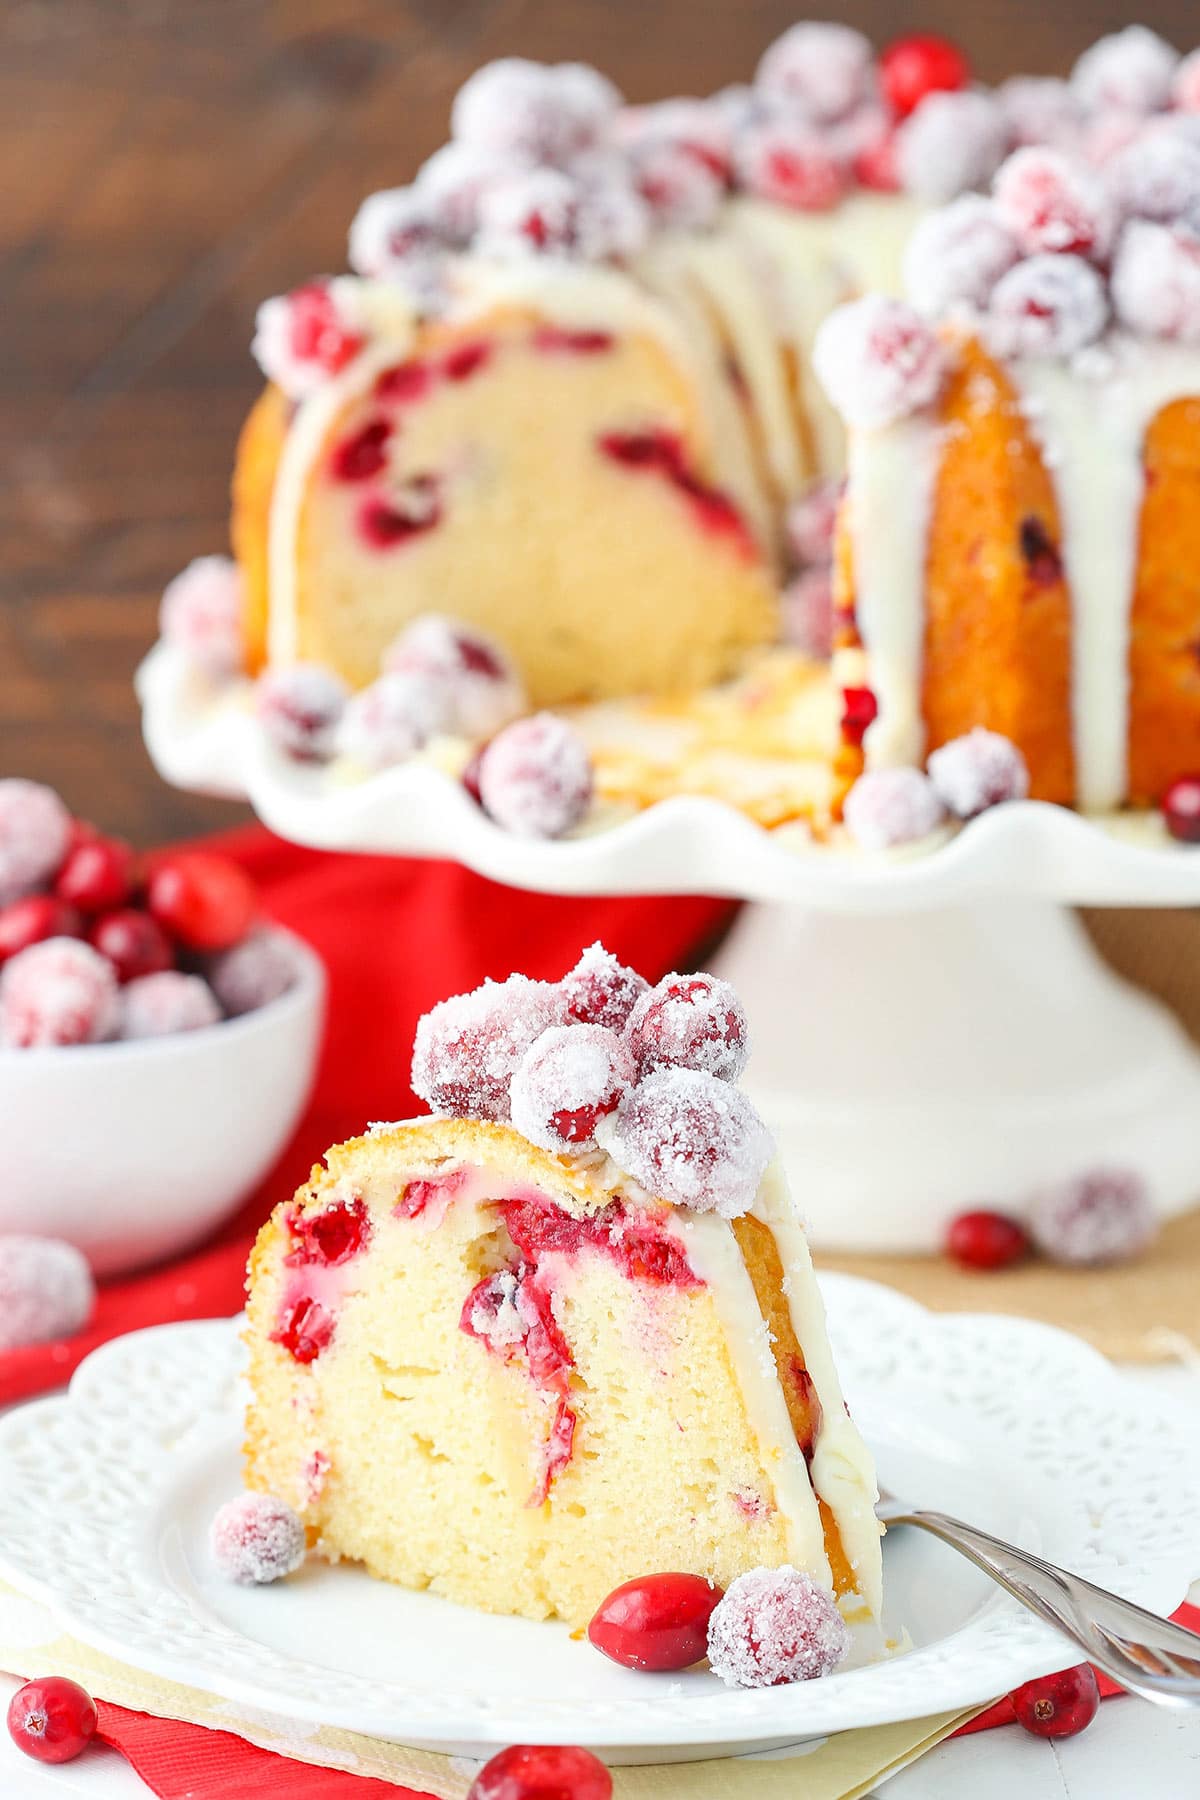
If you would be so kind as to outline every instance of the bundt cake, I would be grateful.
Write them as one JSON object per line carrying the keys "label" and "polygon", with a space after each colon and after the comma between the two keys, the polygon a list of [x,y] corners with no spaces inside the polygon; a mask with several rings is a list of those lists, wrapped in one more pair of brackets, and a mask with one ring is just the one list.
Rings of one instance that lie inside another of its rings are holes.
{"label": "bundt cake", "polygon": [[661,1569],[686,1570],[725,1585],[749,1569],[788,1564],[807,1571],[852,1620],[879,1617],[880,1553],[871,1460],[842,1400],[804,1237],[763,1126],[735,1084],[746,1052],[744,1017],[732,991],[709,976],[669,977],[654,990],[595,946],[561,985],[514,978],[438,1006],[419,1026],[412,1080],[442,1115],[382,1126],[337,1149],[262,1230],[249,1267],[247,1482],[296,1508],[320,1554],[360,1561],[375,1575],[493,1611],[582,1622],[620,1582]]}

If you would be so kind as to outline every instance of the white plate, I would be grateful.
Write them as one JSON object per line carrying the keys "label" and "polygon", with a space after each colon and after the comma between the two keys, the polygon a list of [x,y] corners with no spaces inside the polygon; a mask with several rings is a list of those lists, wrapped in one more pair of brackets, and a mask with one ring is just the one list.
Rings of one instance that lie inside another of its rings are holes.
{"label": "white plate", "polygon": [[248,799],[265,824],[290,841],[322,849],[452,858],[493,879],[524,889],[563,893],[699,893],[757,900],[784,900],[835,912],[885,913],[945,907],[999,895],[1105,905],[1179,905],[1200,903],[1200,852],[1172,843],[1154,815],[1092,821],[1062,807],[1030,802],[994,808],[931,851],[865,856],[812,847],[796,832],[769,833],[733,807],[703,796],[671,798],[606,828],[560,843],[517,837],[493,824],[450,776],[427,764],[400,765],[343,787],[271,750],[248,710],[197,677],[172,648],[160,643],[142,663],[137,680],[147,747],[159,774],[178,787]]}
{"label": "white plate", "polygon": [[[608,1663],[559,1625],[490,1617],[315,1562],[283,1586],[247,1591],[221,1582],[206,1551],[206,1525],[217,1505],[239,1487],[236,1321],[166,1326],[113,1341],[82,1365],[67,1396],[18,1410],[0,1424],[0,1574],[49,1603],[66,1628],[97,1648],[154,1673],[272,1712],[466,1756],[509,1741],[583,1742],[615,1761],[668,1761],[742,1751],[988,1701],[1026,1679],[1076,1660],[1071,1649],[951,1552],[915,1531],[893,1533],[885,1554],[889,1629],[909,1632],[914,1648],[887,1661],[795,1688],[732,1693],[703,1670],[672,1678],[631,1674]],[[886,1289],[841,1276],[822,1281],[851,1406],[878,1455],[882,1481],[916,1500],[948,1506],[1164,1613],[1177,1605],[1200,1568],[1200,1467],[1185,1437],[1089,1348],[1047,1327],[999,1317],[935,1317]]]}

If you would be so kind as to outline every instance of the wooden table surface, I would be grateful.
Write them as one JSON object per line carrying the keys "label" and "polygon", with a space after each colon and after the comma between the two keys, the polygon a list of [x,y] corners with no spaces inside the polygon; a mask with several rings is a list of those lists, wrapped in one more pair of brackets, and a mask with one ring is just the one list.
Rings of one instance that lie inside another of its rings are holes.
{"label": "wooden table surface", "polygon": [[[6,173],[0,219],[0,770],[53,781],[77,809],[146,843],[235,818],[234,809],[174,794],[154,776],[140,741],[130,675],[152,637],[160,588],[194,554],[226,547],[227,488],[236,429],[258,383],[247,349],[256,302],[313,273],[343,266],[345,227],[364,193],[405,181],[445,136],[450,96],[477,63],[505,52],[596,61],[635,99],[706,90],[749,75],[764,46],[798,14],[785,0],[307,0],[0,0],[0,165]],[[1020,70],[1057,71],[1122,14],[1095,0],[1051,7],[1042,0],[977,0],[973,6],[859,0],[840,15],[883,39],[922,26],[958,36],[988,80]],[[1158,0],[1145,17],[1186,49],[1199,33],[1188,0]]]}

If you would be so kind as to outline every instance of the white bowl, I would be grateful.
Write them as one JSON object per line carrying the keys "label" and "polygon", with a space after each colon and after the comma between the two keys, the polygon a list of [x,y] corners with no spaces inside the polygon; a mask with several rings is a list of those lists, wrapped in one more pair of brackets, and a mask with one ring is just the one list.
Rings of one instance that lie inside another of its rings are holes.
{"label": "white bowl", "polygon": [[286,932],[296,959],[297,981],[284,995],[252,1013],[202,1029],[163,1038],[58,1048],[0,1049],[0,1233],[32,1233],[68,1240],[85,1252],[98,1276],[125,1271],[160,1260],[202,1240],[230,1216],[265,1174],[287,1141],[311,1090],[324,1012],[325,974],[320,960],[303,941]]}

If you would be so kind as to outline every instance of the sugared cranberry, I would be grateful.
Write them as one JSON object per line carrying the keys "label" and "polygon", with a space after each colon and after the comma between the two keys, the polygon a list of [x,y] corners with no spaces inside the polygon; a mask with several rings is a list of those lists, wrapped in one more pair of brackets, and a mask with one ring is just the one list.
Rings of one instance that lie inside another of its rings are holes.
{"label": "sugared cranberry", "polygon": [[14,1235],[0,1237],[0,1350],[67,1337],[81,1331],[91,1318],[95,1303],[95,1287],[88,1263],[80,1251],[67,1242],[54,1239]]}
{"label": "sugared cranberry", "polygon": [[8,905],[53,878],[70,846],[72,820],[66,808],[52,788],[36,782],[14,777],[0,779],[0,905]]}
{"label": "sugared cranberry", "polygon": [[81,917],[76,909],[53,895],[30,895],[12,903],[0,910],[0,964],[32,945],[53,937],[70,937],[82,935],[83,925]]}
{"label": "sugared cranberry", "polygon": [[822,326],[814,348],[814,369],[831,399],[851,425],[868,428],[884,426],[933,402],[941,388],[945,371],[945,352],[930,326],[909,304],[880,295],[870,295],[837,309]]}
{"label": "sugared cranberry", "polygon": [[576,1747],[538,1745],[509,1747],[490,1759],[478,1773],[465,1800],[612,1800],[612,1779],[606,1767],[588,1750]]}
{"label": "sugared cranberry", "polygon": [[1186,114],[1200,112],[1200,50],[1193,50],[1177,65],[1172,83],[1172,97],[1175,107]]}
{"label": "sugared cranberry", "polygon": [[94,1701],[82,1686],[64,1676],[49,1676],[28,1681],[14,1694],[7,1710],[7,1726],[13,1742],[27,1757],[44,1764],[62,1764],[76,1759],[90,1743],[97,1729],[97,1711]]}
{"label": "sugared cranberry", "polygon": [[647,1191],[671,1203],[732,1218],[742,1216],[754,1202],[760,1182],[776,1151],[771,1136],[748,1099],[729,1083],[699,1070],[665,1067],[645,1077],[626,1096],[616,1114],[600,1120],[596,1136],[618,1164]]}
{"label": "sugared cranberry", "polygon": [[829,478],[814,483],[788,507],[784,522],[784,529],[789,549],[799,567],[827,567],[832,558],[839,510],[845,485],[841,480]]}
{"label": "sugared cranberry", "polygon": [[350,698],[337,730],[337,751],[371,771],[383,770],[409,760],[437,734],[452,730],[455,724],[450,686],[440,678],[403,671],[388,672]]}
{"label": "sugared cranberry", "polygon": [[1023,254],[1068,252],[1103,261],[1111,248],[1116,228],[1116,210],[1107,187],[1081,160],[1049,148],[1028,147],[1017,151],[998,170],[993,189],[994,204],[1001,221],[1012,232]]}
{"label": "sugared cranberry", "polygon": [[208,1027],[220,1021],[221,1011],[209,986],[200,976],[173,969],[138,977],[126,983],[120,994],[120,1036],[128,1041],[168,1036]]}
{"label": "sugared cranberry", "polygon": [[159,616],[160,635],[199,668],[218,679],[227,679],[242,666],[244,655],[242,628],[244,597],[240,570],[230,558],[219,555],[197,557],[169,582],[162,595]]}
{"label": "sugared cranberry", "polygon": [[873,53],[870,41],[860,32],[835,22],[805,22],[792,26],[766,50],[756,70],[755,85],[762,93],[794,103],[796,110],[817,121],[836,122],[866,97],[871,85]]}
{"label": "sugared cranberry", "polygon": [[344,285],[321,280],[304,285],[287,295],[266,300],[258,309],[252,350],[264,374],[294,400],[302,400],[354,358],[365,345],[365,334],[349,317],[343,297]]}
{"label": "sugared cranberry", "polygon": [[1010,1266],[1023,1259],[1029,1252],[1029,1238],[1019,1222],[1003,1214],[984,1210],[963,1213],[952,1221],[947,1231],[946,1246],[948,1255],[963,1267],[986,1270],[993,1270]]}
{"label": "sugared cranberry", "polygon": [[392,430],[391,422],[382,418],[372,418],[335,445],[330,457],[330,472],[336,480],[352,483],[369,479],[387,466],[387,446]]}
{"label": "sugared cranberry", "polygon": [[524,684],[510,656],[496,639],[471,624],[430,612],[414,619],[384,653],[383,666],[386,673],[401,674],[420,681],[437,694],[446,716],[441,728],[474,738],[488,738],[521,715],[527,705]]}
{"label": "sugared cranberry", "polygon": [[429,219],[447,245],[462,248],[468,247],[478,228],[480,199],[510,167],[507,159],[471,144],[451,141],[434,152],[420,167],[413,190],[407,190],[416,200],[423,203]]}
{"label": "sugared cranberry", "polygon": [[417,473],[389,486],[386,498],[372,497],[365,502],[358,516],[359,527],[365,540],[376,549],[393,549],[436,527],[442,518],[442,490],[438,476],[428,473]]}
{"label": "sugared cranberry", "polygon": [[646,144],[634,153],[633,170],[638,192],[647,203],[660,226],[677,229],[701,229],[712,223],[725,196],[725,182],[713,169],[682,146],[668,142]]}
{"label": "sugared cranberry", "polygon": [[117,1025],[117,985],[112,965],[89,946],[71,938],[56,937],[39,942],[13,956],[0,971],[0,1044],[18,1048],[93,1043],[111,1036]]}
{"label": "sugared cranberry", "polygon": [[1010,1697],[1018,1723],[1031,1734],[1045,1738],[1058,1738],[1076,1735],[1089,1725],[1098,1711],[1100,1695],[1095,1671],[1090,1664],[1084,1663],[1048,1676],[1036,1679],[1016,1689]]}
{"label": "sugared cranberry", "polygon": [[1163,795],[1162,810],[1167,828],[1171,836],[1181,842],[1200,843],[1200,775],[1185,775],[1176,779]]}
{"label": "sugared cranberry", "polygon": [[1200,233],[1184,224],[1168,226],[1135,219],[1124,228],[1119,241],[1111,278],[1111,292],[1117,320],[1131,331],[1142,336],[1158,337],[1190,344],[1200,344]]}
{"label": "sugared cranberry", "polygon": [[1030,1209],[1030,1233],[1038,1249],[1051,1260],[1079,1266],[1102,1266],[1129,1260],[1145,1250],[1157,1234],[1158,1218],[1144,1179],[1133,1170],[1099,1169],[1046,1189],[1034,1197]]}
{"label": "sugared cranberry", "polygon": [[221,951],[243,940],[253,923],[258,909],[257,893],[250,877],[231,859],[206,851],[179,851],[166,854],[152,867],[146,897],[150,912],[175,940],[196,951]]}
{"label": "sugared cranberry", "polygon": [[495,155],[548,164],[566,161],[595,146],[619,109],[621,95],[598,71],[579,63],[547,65],[512,56],[489,63],[475,71],[455,96],[451,117],[453,138]]}
{"label": "sugared cranberry", "polygon": [[574,1023],[601,1025],[615,1031],[623,1030],[639,998],[649,990],[649,983],[636,971],[627,967],[597,942],[585,949],[576,965],[558,985],[564,1016]]}
{"label": "sugared cranberry", "polygon": [[593,777],[590,753],[576,729],[555,714],[543,712],[519,720],[503,729],[487,746],[480,763],[479,784],[482,803],[489,816],[506,829],[524,837],[558,838],[584,820],[592,799]]}
{"label": "sugared cranberry", "polygon": [[700,1070],[726,1081],[736,1081],[745,1067],[749,1052],[747,1019],[740,999],[730,984],[709,974],[682,975],[671,973],[638,1000],[628,1021],[628,1033],[641,1075],[664,1065]]}
{"label": "sugared cranberry", "polygon": [[905,284],[909,297],[927,317],[940,317],[958,304],[977,309],[985,306],[997,281],[1018,259],[1018,243],[991,201],[980,195],[964,195],[920,220],[910,238],[904,257]]}
{"label": "sugared cranberry", "polygon": [[326,1308],[307,1295],[284,1303],[269,1341],[279,1344],[300,1364],[307,1365],[314,1361],[331,1342],[334,1334],[334,1320]]}
{"label": "sugared cranberry", "polygon": [[960,92],[935,92],[927,96],[899,127],[896,134],[896,156],[902,187],[922,200],[941,204],[972,188],[982,186],[992,177],[1007,148],[1005,123],[998,103],[992,95],[972,90]]}
{"label": "sugared cranberry", "polygon": [[514,1073],[511,1085],[511,1116],[513,1125],[534,1143],[552,1151],[592,1147],[599,1118],[614,1112],[633,1079],[635,1066],[630,1046],[617,1033],[599,1025],[576,1024],[550,1027],[530,1045]]}
{"label": "sugared cranberry", "polygon": [[857,780],[847,796],[844,807],[844,822],[849,835],[864,850],[879,851],[918,841],[933,832],[946,816],[943,804],[930,779],[920,770],[906,766],[867,771]]}
{"label": "sugared cranberry", "polygon": [[223,1504],[214,1517],[209,1533],[213,1557],[222,1576],[242,1585],[269,1584],[294,1572],[304,1561],[307,1546],[304,1523],[290,1506],[270,1495],[246,1492]]}
{"label": "sugared cranberry", "polygon": [[1068,83],[1058,78],[1037,76],[1015,76],[1003,82],[997,91],[1010,142],[1015,147],[1043,144],[1068,149],[1077,143],[1082,119],[1082,110]]}
{"label": "sugared cranberry", "polygon": [[855,179],[861,187],[877,192],[892,193],[899,191],[902,184],[899,166],[897,138],[894,130],[885,127],[857,145],[853,154],[853,168]]}
{"label": "sugared cranberry", "polygon": [[482,253],[504,259],[534,255],[570,256],[589,262],[625,259],[642,249],[650,231],[650,210],[628,178],[589,185],[575,175],[544,167],[515,172],[496,184],[481,200],[479,247]]}
{"label": "sugared cranberry", "polygon": [[351,223],[348,244],[348,259],[355,272],[371,278],[384,277],[419,290],[436,285],[440,263],[448,247],[430,195],[414,186],[372,192],[361,204]]}
{"label": "sugared cranberry", "polygon": [[1163,130],[1141,136],[1126,150],[1117,155],[1104,173],[1125,218],[1142,218],[1165,224],[1188,222],[1194,226],[1200,218],[1200,140],[1176,131]]}
{"label": "sugared cranberry", "polygon": [[442,1001],[420,1019],[415,1036],[411,1081],[414,1091],[435,1111],[462,1117],[503,1120],[509,1117],[509,1089],[514,1071],[528,1048],[550,1025],[558,1023],[556,990],[549,985],[515,974],[501,984],[490,980],[474,991]]}
{"label": "sugared cranberry", "polygon": [[687,1573],[661,1573],[628,1581],[606,1596],[587,1627],[589,1641],[608,1658],[624,1667],[649,1671],[677,1671],[691,1666],[706,1657],[709,1621],[724,1591],[705,1577]]}
{"label": "sugared cranberry", "polygon": [[67,854],[55,882],[55,891],[59,899],[85,913],[92,914],[123,906],[134,885],[135,859],[131,847],[120,840],[98,836],[74,846]]}
{"label": "sugared cranberry", "polygon": [[254,698],[255,712],[270,741],[284,754],[301,761],[314,762],[325,760],[334,753],[337,729],[348,698],[348,687],[334,671],[318,664],[301,663],[266,670],[257,681]]}
{"label": "sugared cranberry", "polygon": [[1001,278],[992,292],[986,317],[987,339],[997,354],[1009,356],[1070,357],[1100,336],[1108,320],[1108,302],[1103,281],[1091,264],[1074,254],[1040,254],[1018,263]]}
{"label": "sugared cranberry", "polygon": [[850,161],[839,153],[831,139],[802,117],[767,117],[748,128],[735,142],[735,171],[740,184],[750,193],[780,205],[807,212],[827,211],[836,205],[849,190],[851,175]]}
{"label": "sugared cranberry", "polygon": [[802,572],[790,581],[780,596],[783,640],[815,661],[828,660],[832,653],[834,630],[834,608],[832,578],[828,569],[813,567]]}
{"label": "sugared cranberry", "polygon": [[885,97],[898,116],[908,116],[928,94],[940,91],[955,91],[965,88],[970,80],[970,68],[965,56],[951,41],[933,34],[915,34],[892,41],[883,51],[879,59],[879,78]]}
{"label": "sugared cranberry", "polygon": [[267,1005],[292,988],[297,978],[296,958],[288,939],[276,931],[258,930],[217,957],[208,972],[209,983],[227,1017],[238,1017]]}
{"label": "sugared cranberry", "polygon": [[854,747],[861,747],[868,730],[878,715],[878,701],[873,689],[863,686],[855,686],[842,689],[842,711],[840,721],[842,742]]}
{"label": "sugared cranberry", "polygon": [[365,1248],[370,1239],[370,1220],[365,1201],[359,1195],[349,1199],[336,1200],[318,1212],[305,1214],[294,1212],[288,1216],[288,1225],[297,1246],[287,1259],[291,1264],[315,1263],[324,1266],[336,1266],[351,1260]]}
{"label": "sugared cranberry", "polygon": [[759,1568],[736,1578],[712,1614],[708,1636],[709,1666],[728,1686],[749,1688],[776,1686],[824,1677],[836,1668],[849,1650],[850,1636],[832,1594],[817,1586],[809,1575],[787,1564],[775,1569]]}
{"label": "sugared cranberry", "polygon": [[1167,104],[1179,59],[1178,53],[1158,35],[1142,25],[1133,25],[1099,40],[1080,56],[1071,72],[1071,86],[1081,104],[1090,111],[1123,110],[1138,114],[1153,113]]}
{"label": "sugared cranberry", "polygon": [[998,804],[1025,798],[1029,790],[1029,773],[1023,754],[1009,739],[981,727],[977,728],[937,749],[928,759],[928,773],[938,796],[949,811],[959,818],[968,819]]}
{"label": "sugared cranberry", "polygon": [[92,923],[88,935],[90,943],[113,964],[119,981],[123,983],[172,969],[174,956],[170,940],[160,923],[148,913],[131,908],[104,913]]}

